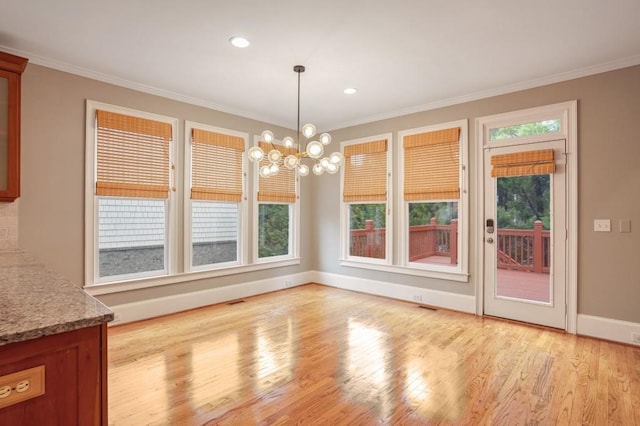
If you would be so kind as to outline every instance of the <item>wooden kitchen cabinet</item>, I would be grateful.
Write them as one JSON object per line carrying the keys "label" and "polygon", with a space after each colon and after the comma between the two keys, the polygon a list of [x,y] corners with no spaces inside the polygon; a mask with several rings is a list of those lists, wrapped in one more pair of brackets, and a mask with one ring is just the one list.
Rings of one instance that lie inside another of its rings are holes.
{"label": "wooden kitchen cabinet", "polygon": [[114,314],[110,309],[70,281],[50,270],[29,253],[18,249],[0,249],[0,426],[107,426],[107,323],[113,320]]}
{"label": "wooden kitchen cabinet", "polygon": [[27,59],[0,51],[0,201],[11,202],[20,196],[20,151],[21,75],[27,65]]}
{"label": "wooden kitchen cabinet", "polygon": [[12,344],[0,346],[0,376],[40,366],[45,366],[44,395],[0,409],[0,425],[29,426],[107,426],[106,324],[103,324]]}

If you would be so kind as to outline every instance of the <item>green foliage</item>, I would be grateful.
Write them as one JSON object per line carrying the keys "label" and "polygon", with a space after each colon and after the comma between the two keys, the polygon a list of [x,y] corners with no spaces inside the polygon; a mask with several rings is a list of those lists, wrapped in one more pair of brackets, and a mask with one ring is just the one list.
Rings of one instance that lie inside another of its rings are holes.
{"label": "green foliage", "polygon": [[[445,225],[450,224],[452,219],[458,219],[458,202],[436,202],[434,203],[409,203],[409,218],[410,226],[429,224],[432,217],[436,218],[438,224]],[[386,228],[386,204],[350,204],[350,229],[365,229],[365,220],[373,220],[375,229]]]}
{"label": "green foliage", "polygon": [[350,204],[350,229],[365,229],[365,220],[374,220],[374,228],[378,229],[381,228],[386,228],[386,204],[382,203],[383,204]]}
{"label": "green foliage", "polygon": [[497,179],[497,222],[498,228],[515,229],[533,229],[533,225],[536,220],[542,221],[543,229],[550,230],[550,175],[536,175],[534,176],[524,176],[502,177]]}
{"label": "green foliage", "polygon": [[436,202],[434,203],[409,203],[409,226],[426,225],[430,223],[431,218],[436,218],[439,225],[449,225],[452,219],[458,219],[458,202]]}
{"label": "green foliage", "polygon": [[507,127],[495,128],[490,130],[490,140],[496,140],[507,139],[515,137],[520,137],[532,135],[558,132],[560,129],[560,121],[556,119],[557,120],[547,120],[539,122],[521,124]]}
{"label": "green foliage", "polygon": [[259,227],[258,234],[259,258],[284,255],[289,253],[289,204],[259,204]]}
{"label": "green foliage", "polygon": [[[497,224],[499,228],[516,229],[533,229],[533,223],[537,220],[542,221],[543,229],[550,230],[550,175],[537,175],[535,176],[519,176],[498,178],[497,185],[498,204],[497,209]],[[555,119],[523,124],[513,126],[490,129],[490,140],[496,140],[558,132],[560,128],[560,120]]]}

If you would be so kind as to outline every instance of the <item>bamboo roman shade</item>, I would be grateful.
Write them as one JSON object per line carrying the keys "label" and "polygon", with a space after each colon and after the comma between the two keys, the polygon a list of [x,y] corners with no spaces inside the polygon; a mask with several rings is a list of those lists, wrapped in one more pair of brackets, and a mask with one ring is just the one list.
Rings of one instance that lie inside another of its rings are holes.
{"label": "bamboo roman shade", "polygon": [[168,198],[169,190],[169,150],[172,137],[172,125],[167,123],[105,111],[97,110],[97,172],[96,195],[147,198]]}
{"label": "bamboo roman shade", "polygon": [[343,202],[386,201],[387,195],[387,140],[378,140],[359,144],[349,145],[344,148],[345,164],[344,175]]}
{"label": "bamboo roman shade", "polygon": [[[258,202],[273,202],[294,203],[296,199],[295,182],[296,176],[295,171],[282,166],[277,175],[272,175],[266,178],[259,176]],[[298,151],[292,148],[287,148],[280,145],[275,145],[275,148],[281,152],[283,157],[294,154]],[[274,149],[274,145],[261,141],[258,146],[266,153]],[[259,164],[259,167],[271,164],[265,157]]]}
{"label": "bamboo roman shade", "polygon": [[459,179],[460,163],[460,127],[405,136],[403,140],[404,158],[404,201],[460,199]]}
{"label": "bamboo roman shade", "polygon": [[492,177],[522,176],[529,175],[537,175],[555,173],[554,151],[551,149],[547,150],[530,151],[491,156],[491,161],[492,169],[491,173]]}
{"label": "bamboo roman shade", "polygon": [[240,202],[243,194],[242,187],[243,172],[242,163],[244,148],[244,138],[195,128],[192,131],[192,166],[191,199],[198,200]]}

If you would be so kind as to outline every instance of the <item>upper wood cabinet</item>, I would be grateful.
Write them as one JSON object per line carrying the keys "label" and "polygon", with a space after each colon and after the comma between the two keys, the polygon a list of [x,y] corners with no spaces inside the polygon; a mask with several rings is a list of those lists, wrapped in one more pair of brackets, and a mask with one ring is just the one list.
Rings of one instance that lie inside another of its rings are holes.
{"label": "upper wood cabinet", "polygon": [[27,64],[28,59],[5,53],[0,51],[0,201],[13,201],[20,196],[20,118],[21,108],[20,104],[21,96],[21,75]]}

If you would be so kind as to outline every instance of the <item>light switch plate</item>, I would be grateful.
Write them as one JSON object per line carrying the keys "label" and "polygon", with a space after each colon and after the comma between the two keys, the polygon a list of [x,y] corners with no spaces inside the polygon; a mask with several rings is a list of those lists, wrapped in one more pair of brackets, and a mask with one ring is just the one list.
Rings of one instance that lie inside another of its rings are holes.
{"label": "light switch plate", "polygon": [[610,219],[595,219],[594,222],[594,231],[597,232],[610,232],[611,230],[611,223]]}
{"label": "light switch plate", "polygon": [[631,231],[631,223],[630,219],[621,219],[619,222],[619,232],[622,233],[630,233]]}

